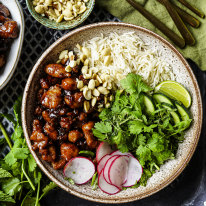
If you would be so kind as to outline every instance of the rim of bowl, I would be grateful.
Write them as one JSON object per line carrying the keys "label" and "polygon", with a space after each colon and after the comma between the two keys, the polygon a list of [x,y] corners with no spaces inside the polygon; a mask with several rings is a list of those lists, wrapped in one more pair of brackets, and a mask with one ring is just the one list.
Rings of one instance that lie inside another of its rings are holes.
{"label": "rim of bowl", "polygon": [[[88,18],[91,13],[93,9],[95,4],[95,0],[90,0],[91,2],[91,7],[88,9],[82,14],[79,15],[80,19],[73,22],[75,23],[71,24],[65,24],[57,23],[57,27],[53,24],[56,23],[54,20],[49,20],[48,18],[44,17],[32,10],[32,0],[26,0],[27,7],[30,13],[36,21],[37,21],[46,27],[53,29],[60,30],[64,30],[71,29],[75,27],[76,27],[82,23]],[[47,22],[50,21],[52,22]],[[69,21],[67,22],[69,23]]]}
{"label": "rim of bowl", "polygon": [[[142,27],[131,24],[118,22],[102,22],[88,25],[74,30],[68,33],[59,39],[50,46],[41,56],[34,66],[30,74],[24,91],[22,105],[22,116],[23,130],[25,135],[26,141],[31,153],[35,159],[38,165],[45,174],[62,189],[78,197],[95,202],[104,203],[110,203],[114,204],[131,202],[137,200],[142,199],[151,195],[161,190],[170,184],[174,180],[178,177],[185,168],[193,155],[197,145],[201,132],[203,115],[202,102],[200,91],[197,81],[193,72],[186,60],[178,50],[166,40],[162,37],[155,33],[149,30]],[[42,163],[34,150],[33,152],[26,125],[26,115],[27,95],[34,75],[39,66],[43,60],[48,54],[52,50],[59,44],[66,39],[75,34],[84,30],[88,30],[93,28],[102,27],[106,26],[118,26],[127,27],[139,30],[153,36],[158,39],[165,44],[172,50],[175,52],[184,65],[188,71],[194,86],[197,96],[197,102],[198,102],[197,106],[199,109],[198,117],[199,123],[195,134],[195,139],[192,146],[191,146],[189,154],[186,158],[184,164],[180,165],[174,173],[167,179],[158,186],[151,190],[147,191],[142,194],[138,196],[111,199],[101,198],[97,198],[81,193],[70,188],[54,177],[46,168]]]}

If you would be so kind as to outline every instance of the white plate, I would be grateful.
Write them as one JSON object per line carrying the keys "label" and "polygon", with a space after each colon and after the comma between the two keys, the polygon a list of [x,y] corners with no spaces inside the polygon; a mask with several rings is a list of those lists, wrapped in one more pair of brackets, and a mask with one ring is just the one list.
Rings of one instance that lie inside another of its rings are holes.
{"label": "white plate", "polygon": [[14,39],[14,40],[11,45],[10,51],[8,51],[8,55],[7,57],[5,66],[2,69],[1,67],[0,76],[0,90],[8,83],[12,76],[16,68],[21,52],[24,36],[24,29],[25,25],[23,13],[22,9],[18,1],[14,0],[0,0],[0,2],[4,4],[9,10],[11,14],[11,18],[17,22],[19,29],[19,34],[18,38]]}

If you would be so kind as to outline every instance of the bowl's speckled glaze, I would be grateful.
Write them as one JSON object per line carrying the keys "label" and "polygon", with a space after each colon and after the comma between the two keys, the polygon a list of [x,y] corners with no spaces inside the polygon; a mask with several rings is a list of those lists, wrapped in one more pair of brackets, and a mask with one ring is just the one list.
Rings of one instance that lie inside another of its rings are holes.
{"label": "bowl's speckled glaze", "polygon": [[73,20],[67,21],[63,21],[59,23],[46,17],[41,16],[41,15],[36,12],[32,3],[32,0],[26,0],[27,6],[29,11],[34,18],[39,22],[45,26],[53,29],[64,30],[71,29],[79,25],[85,21],[92,11],[94,7],[95,3],[95,0],[90,0],[88,1],[90,2],[86,3],[87,9],[85,12],[79,15],[75,18]]}
{"label": "bowl's speckled glaze", "polygon": [[[188,163],[194,152],[198,142],[202,125],[202,103],[199,88],[193,72],[184,58],[173,46],[161,37],[154,33],[146,29],[136,26],[130,24],[109,22],[89,25],[75,30],[62,37],[48,48],[39,59],[33,68],[29,77],[24,93],[22,107],[22,120],[25,137],[30,150],[36,161],[39,166],[50,179],[63,189],[79,197],[89,200],[104,203],[118,203],[129,202],[149,196],[165,187],[169,184],[181,173]],[[188,89],[192,96],[193,102],[190,109],[192,114],[193,120],[192,126],[186,133],[184,142],[180,144],[177,154],[176,159],[167,162],[149,179],[146,187],[139,187],[135,189],[127,189],[115,195],[108,195],[102,192],[100,189],[92,190],[89,183],[81,186],[72,185],[64,179],[63,173],[60,171],[55,171],[50,165],[43,161],[41,159],[31,148],[30,136],[32,131],[32,120],[34,109],[37,90],[39,89],[39,80],[46,64],[56,62],[61,51],[65,49],[73,49],[77,43],[81,43],[101,34],[106,35],[112,32],[116,32],[120,34],[131,31],[140,37],[149,47],[158,49],[162,57],[172,66],[178,82],[184,85]]]}

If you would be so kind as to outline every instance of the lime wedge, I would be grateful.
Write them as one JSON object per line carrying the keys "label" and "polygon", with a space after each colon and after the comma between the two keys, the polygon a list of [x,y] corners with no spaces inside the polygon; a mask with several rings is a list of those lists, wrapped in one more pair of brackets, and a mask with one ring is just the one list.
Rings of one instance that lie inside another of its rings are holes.
{"label": "lime wedge", "polygon": [[191,97],[189,93],[186,88],[177,82],[176,81],[168,80],[169,81],[164,81],[160,83],[160,84],[155,87],[154,91],[156,92],[160,92],[164,94],[172,99],[176,100],[180,102],[187,108],[189,108],[191,104]]}

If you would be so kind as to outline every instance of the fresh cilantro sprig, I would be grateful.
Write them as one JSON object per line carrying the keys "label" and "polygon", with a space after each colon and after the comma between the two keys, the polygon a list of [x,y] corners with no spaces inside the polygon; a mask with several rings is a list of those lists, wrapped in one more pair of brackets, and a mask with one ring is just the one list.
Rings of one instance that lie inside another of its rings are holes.
{"label": "fresh cilantro sprig", "polygon": [[93,134],[101,141],[105,141],[112,145],[115,145],[122,152],[132,152],[140,162],[144,169],[143,175],[140,181],[135,187],[139,186],[139,184],[145,185],[149,177],[166,161],[174,158],[178,147],[178,143],[184,139],[184,135],[183,131],[187,128],[191,121],[192,120],[182,121],[178,124],[174,124],[170,114],[170,111],[161,105],[156,105],[157,107],[156,111],[149,115],[145,111],[143,97],[144,93],[149,93],[153,90],[148,85],[144,83],[139,75],[133,74],[131,73],[124,79],[120,81],[121,86],[124,90],[117,90],[114,101],[109,109],[105,109],[100,113],[99,118],[102,120],[94,125]]}
{"label": "fresh cilantro sprig", "polygon": [[56,187],[56,184],[52,182],[49,183],[49,181],[47,178],[43,178],[44,175],[42,174],[28,148],[24,137],[23,130],[21,124],[21,98],[20,96],[13,106],[14,116],[10,114],[0,114],[0,116],[7,118],[11,122],[12,122],[14,127],[14,131],[10,139],[6,131],[0,122],[0,129],[5,138],[6,141],[10,148],[10,152],[2,159],[0,161],[0,201],[4,206],[13,204],[22,206],[27,205],[40,206],[40,200],[51,190]]}

